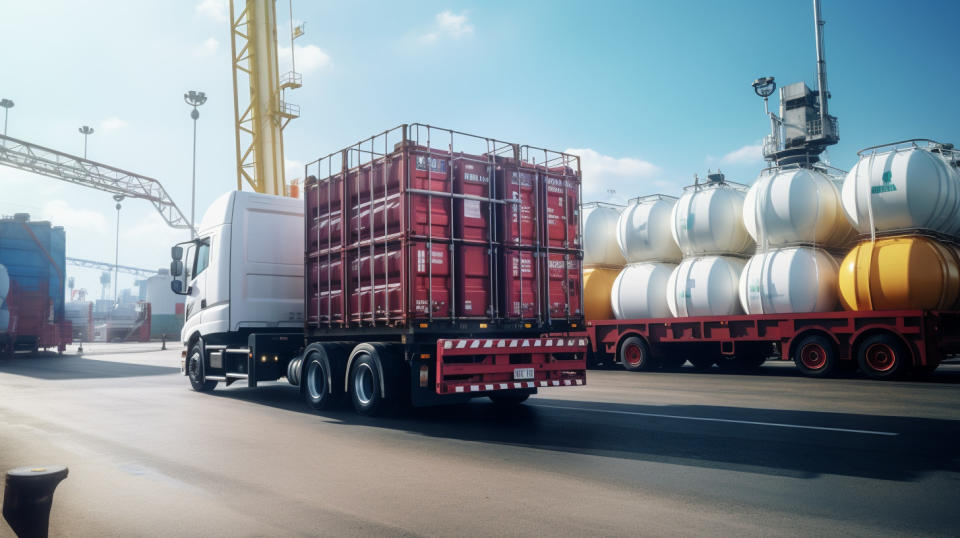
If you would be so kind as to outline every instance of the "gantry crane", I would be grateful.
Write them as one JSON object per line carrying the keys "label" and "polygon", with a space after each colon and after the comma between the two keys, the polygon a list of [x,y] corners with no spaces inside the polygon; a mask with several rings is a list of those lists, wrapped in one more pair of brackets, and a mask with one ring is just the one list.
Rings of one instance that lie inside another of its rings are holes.
{"label": "gantry crane", "polygon": [[0,165],[3,165],[127,197],[148,200],[172,228],[190,229],[190,223],[177,206],[162,185],[155,179],[28,142],[0,134]]}
{"label": "gantry crane", "polygon": [[[230,0],[231,43],[236,136],[237,188],[242,191],[245,181],[255,192],[278,195],[288,195],[284,174],[283,130],[291,120],[299,117],[299,107],[285,101],[286,91],[302,87],[302,77],[294,70],[295,64],[291,60],[291,70],[281,78],[279,74],[276,16],[276,0]],[[293,55],[293,41],[303,33],[302,26],[294,27],[291,8],[291,59]],[[241,96],[240,85],[245,78],[248,83],[248,98]],[[239,3],[243,3],[242,9],[237,9]]]}

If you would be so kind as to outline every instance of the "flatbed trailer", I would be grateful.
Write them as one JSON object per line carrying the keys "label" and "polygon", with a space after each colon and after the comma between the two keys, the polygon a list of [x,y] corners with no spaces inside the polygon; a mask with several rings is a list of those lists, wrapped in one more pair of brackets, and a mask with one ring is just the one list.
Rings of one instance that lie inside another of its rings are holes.
{"label": "flatbed trailer", "polygon": [[960,353],[960,311],[901,310],[728,316],[586,321],[591,362],[604,363],[618,362],[631,372],[658,368],[677,369],[688,360],[697,368],[706,368],[716,364],[724,368],[750,369],[758,366],[771,357],[793,361],[806,376],[825,377],[838,371],[860,369],[866,376],[877,379],[894,379],[911,372],[929,372],[934,370],[947,355]]}

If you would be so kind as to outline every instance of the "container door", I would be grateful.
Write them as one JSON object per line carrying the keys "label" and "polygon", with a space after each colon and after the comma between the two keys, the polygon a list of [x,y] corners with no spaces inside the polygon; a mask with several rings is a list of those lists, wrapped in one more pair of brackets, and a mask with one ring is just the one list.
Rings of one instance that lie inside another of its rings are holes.
{"label": "container door", "polygon": [[507,246],[515,246],[532,247],[536,246],[538,239],[537,221],[536,216],[538,206],[537,191],[537,176],[534,171],[507,167],[501,171],[501,181],[502,187],[499,191],[507,202],[504,206],[502,223],[503,229],[501,236]]}

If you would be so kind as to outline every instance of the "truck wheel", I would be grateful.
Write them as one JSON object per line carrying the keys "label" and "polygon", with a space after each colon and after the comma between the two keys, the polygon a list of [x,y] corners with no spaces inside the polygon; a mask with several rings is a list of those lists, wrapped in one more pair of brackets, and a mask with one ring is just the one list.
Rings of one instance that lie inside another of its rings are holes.
{"label": "truck wheel", "polygon": [[901,341],[889,334],[880,333],[868,337],[858,346],[857,357],[860,368],[866,376],[875,379],[886,380],[899,378],[909,370],[911,361],[910,354]]}
{"label": "truck wheel", "polygon": [[193,389],[198,392],[208,392],[213,390],[217,386],[217,381],[207,381],[204,377],[202,359],[202,348],[198,342],[191,349],[190,357],[188,357],[186,366],[190,382]]}
{"label": "truck wheel", "polygon": [[499,406],[507,407],[519,405],[526,401],[530,395],[529,393],[512,392],[504,392],[500,393],[494,393],[489,395],[490,400],[496,405]]}
{"label": "truck wheel", "polygon": [[331,390],[331,375],[329,363],[318,351],[309,354],[305,361],[301,375],[300,382],[305,400],[310,407],[317,410],[322,410],[329,406],[334,400],[334,394]]}
{"label": "truck wheel", "polygon": [[362,344],[355,348],[349,376],[349,389],[351,400],[356,411],[361,415],[372,416],[379,414],[384,410],[385,404],[381,391],[381,383],[379,359],[379,355],[376,348],[368,344]]}
{"label": "truck wheel", "polygon": [[619,356],[620,361],[624,368],[629,371],[635,371],[649,370],[655,368],[655,362],[651,355],[649,347],[645,341],[641,338],[636,336],[631,336],[624,340],[620,345]]}
{"label": "truck wheel", "polygon": [[793,347],[793,359],[798,369],[805,375],[812,377],[828,377],[834,372],[838,361],[836,348],[831,340],[823,335],[813,334],[802,337]]}

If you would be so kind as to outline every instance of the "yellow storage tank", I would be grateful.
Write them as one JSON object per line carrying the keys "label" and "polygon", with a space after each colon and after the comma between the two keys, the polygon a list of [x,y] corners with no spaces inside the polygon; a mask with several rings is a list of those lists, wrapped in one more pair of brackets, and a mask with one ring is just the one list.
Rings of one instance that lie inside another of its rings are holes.
{"label": "yellow storage tank", "polygon": [[587,320],[603,320],[614,319],[611,301],[611,293],[612,287],[621,269],[602,267],[584,268],[583,275],[583,291],[584,315]]}
{"label": "yellow storage tank", "polygon": [[843,260],[838,278],[839,293],[843,306],[848,310],[942,309],[955,308],[960,297],[960,258],[956,249],[929,238],[918,236],[901,236],[861,242]]}

